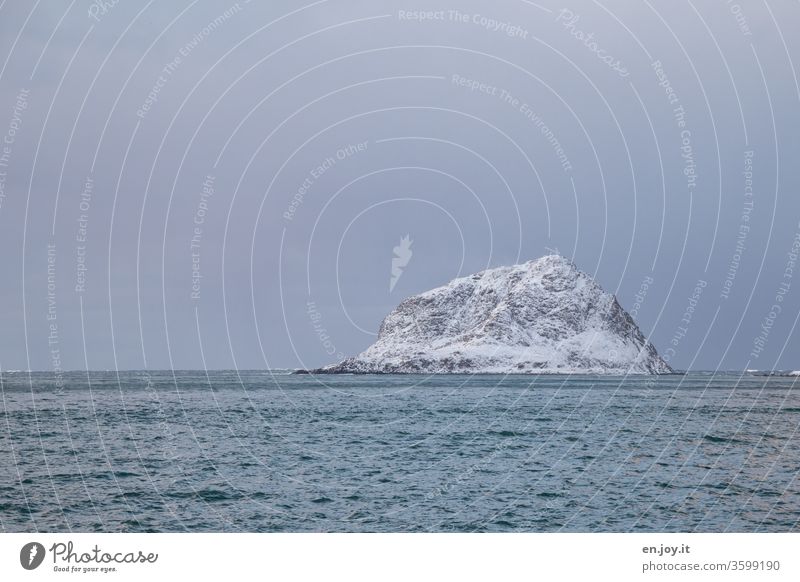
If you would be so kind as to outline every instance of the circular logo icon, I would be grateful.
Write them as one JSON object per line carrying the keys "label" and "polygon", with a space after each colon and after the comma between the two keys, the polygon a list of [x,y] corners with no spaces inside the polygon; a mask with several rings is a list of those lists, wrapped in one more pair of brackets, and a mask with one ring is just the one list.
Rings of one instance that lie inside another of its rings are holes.
{"label": "circular logo icon", "polygon": [[40,566],[45,557],[45,549],[43,545],[37,542],[30,542],[23,546],[20,552],[20,562],[23,568],[27,570],[33,570]]}

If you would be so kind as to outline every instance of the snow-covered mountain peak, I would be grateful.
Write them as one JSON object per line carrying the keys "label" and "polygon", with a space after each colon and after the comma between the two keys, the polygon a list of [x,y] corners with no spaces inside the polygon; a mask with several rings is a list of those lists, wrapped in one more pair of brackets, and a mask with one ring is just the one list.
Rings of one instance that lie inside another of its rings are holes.
{"label": "snow-covered mountain peak", "polygon": [[667,373],[671,371],[613,295],[606,292],[588,275],[580,271],[573,262],[559,255],[549,255],[526,263],[489,269],[453,280],[447,284],[404,300],[384,320],[380,327],[378,340],[360,355],[316,372],[328,373]]}

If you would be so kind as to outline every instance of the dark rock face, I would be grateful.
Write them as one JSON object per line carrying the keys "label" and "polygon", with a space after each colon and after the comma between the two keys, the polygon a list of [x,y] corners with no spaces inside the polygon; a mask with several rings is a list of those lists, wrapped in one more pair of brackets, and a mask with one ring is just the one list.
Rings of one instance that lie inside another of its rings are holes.
{"label": "dark rock face", "polygon": [[493,269],[455,280],[444,286],[406,299],[386,317],[380,327],[378,340],[360,355],[311,372],[316,373],[538,373],[659,374],[672,372],[614,297],[563,257],[553,255],[523,264]]}

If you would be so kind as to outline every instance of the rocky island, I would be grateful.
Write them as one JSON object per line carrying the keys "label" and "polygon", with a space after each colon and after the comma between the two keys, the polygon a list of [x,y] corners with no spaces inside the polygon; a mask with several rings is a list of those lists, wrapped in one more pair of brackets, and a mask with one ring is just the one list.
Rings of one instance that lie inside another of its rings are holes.
{"label": "rocky island", "polygon": [[434,374],[438,373],[491,374],[661,374],[673,372],[643,335],[632,318],[619,304],[614,295],[606,292],[588,275],[580,271],[570,260],[558,255],[551,255],[522,264],[491,269],[452,281],[444,286],[405,299],[382,321],[377,341],[362,353],[338,363],[307,372],[317,374]]}

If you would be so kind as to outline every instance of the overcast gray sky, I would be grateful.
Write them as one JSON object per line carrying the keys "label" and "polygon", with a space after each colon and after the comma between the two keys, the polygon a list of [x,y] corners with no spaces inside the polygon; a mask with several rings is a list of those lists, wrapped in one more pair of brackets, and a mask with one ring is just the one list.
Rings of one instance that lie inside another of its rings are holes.
{"label": "overcast gray sky", "polygon": [[[403,298],[484,268],[529,260],[558,249],[615,294],[674,367],[699,369],[800,368],[800,269],[791,262],[800,231],[799,116],[797,2],[594,2],[462,1],[172,2],[35,2],[9,0],[0,5],[0,233],[3,273],[0,283],[0,366],[9,369],[311,367],[359,352],[370,344],[383,316]],[[391,289],[392,251],[407,234],[412,241],[403,272]]]}

